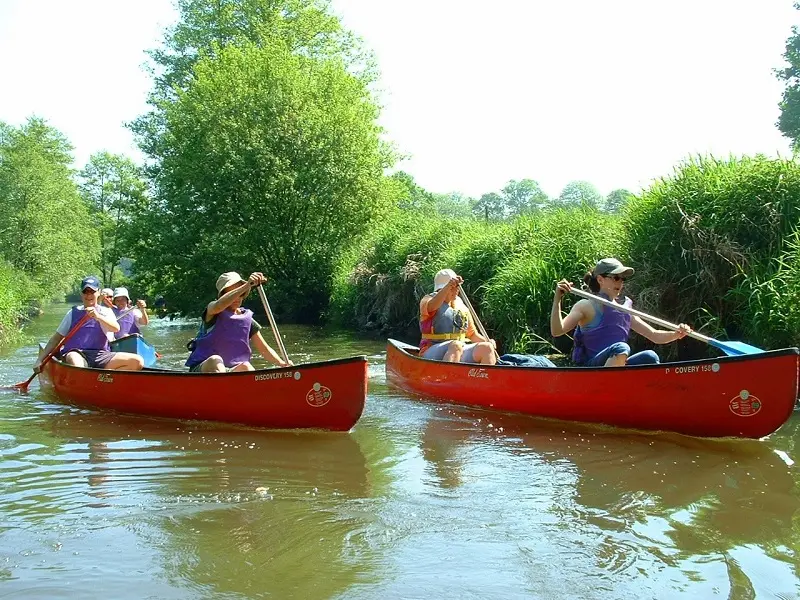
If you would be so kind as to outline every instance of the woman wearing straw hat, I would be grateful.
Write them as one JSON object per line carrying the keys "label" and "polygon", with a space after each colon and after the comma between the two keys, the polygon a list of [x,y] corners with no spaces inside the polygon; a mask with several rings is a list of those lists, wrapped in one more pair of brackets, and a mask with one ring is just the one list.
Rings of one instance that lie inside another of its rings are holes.
{"label": "woman wearing straw hat", "polygon": [[255,370],[250,362],[251,352],[251,341],[265,359],[280,367],[292,366],[291,362],[284,362],[266,342],[260,332],[261,326],[254,320],[252,311],[241,307],[241,303],[251,290],[265,282],[267,278],[260,272],[252,273],[246,281],[237,272],[226,272],[217,279],[216,286],[218,293],[217,299],[209,303],[203,313],[201,326],[197,336],[189,345],[191,353],[185,364],[194,372],[213,373]]}
{"label": "woman wearing straw hat", "polygon": [[434,360],[494,365],[496,362],[495,340],[486,338],[476,331],[468,309],[458,295],[463,279],[450,269],[443,269],[435,275],[433,293],[424,296],[420,303],[420,321],[421,339],[419,356]]}
{"label": "woman wearing straw hat", "polygon": [[145,300],[137,300],[136,308],[129,310],[131,306],[130,297],[127,288],[123,287],[116,287],[113,292],[113,300],[114,312],[118,319],[120,326],[120,330],[114,334],[117,339],[132,334],[141,334],[140,328],[149,325],[149,317],[147,313]]}

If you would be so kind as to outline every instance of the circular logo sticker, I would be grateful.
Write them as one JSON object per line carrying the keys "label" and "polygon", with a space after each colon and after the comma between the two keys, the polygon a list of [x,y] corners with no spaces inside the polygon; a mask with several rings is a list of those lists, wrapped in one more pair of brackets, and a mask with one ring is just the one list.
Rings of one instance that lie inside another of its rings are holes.
{"label": "circular logo sticker", "polygon": [[326,405],[330,400],[332,396],[331,390],[317,382],[315,382],[311,390],[306,394],[306,402],[313,407],[320,407]]}
{"label": "circular logo sticker", "polygon": [[747,390],[741,390],[739,394],[732,399],[729,404],[729,408],[735,415],[743,417],[748,417],[756,415],[761,410],[762,406],[761,401]]}
{"label": "circular logo sticker", "polygon": [[295,380],[300,380],[301,376],[301,375],[300,371],[295,371],[293,376]]}
{"label": "circular logo sticker", "polygon": [[713,373],[719,372],[720,368],[720,366],[718,363],[714,363],[711,365],[711,369]]}

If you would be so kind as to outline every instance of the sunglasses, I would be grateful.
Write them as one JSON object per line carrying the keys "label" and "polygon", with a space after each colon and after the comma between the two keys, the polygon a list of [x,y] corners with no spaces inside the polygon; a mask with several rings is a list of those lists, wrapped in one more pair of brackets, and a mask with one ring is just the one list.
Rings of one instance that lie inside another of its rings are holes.
{"label": "sunglasses", "polygon": [[86,288],[82,290],[82,294],[86,295],[87,294],[94,294],[98,292],[98,290],[95,290],[90,288]]}
{"label": "sunglasses", "polygon": [[624,282],[628,279],[625,277],[623,277],[619,275],[601,275],[605,278],[611,279],[615,281],[616,282],[620,282],[620,281]]}

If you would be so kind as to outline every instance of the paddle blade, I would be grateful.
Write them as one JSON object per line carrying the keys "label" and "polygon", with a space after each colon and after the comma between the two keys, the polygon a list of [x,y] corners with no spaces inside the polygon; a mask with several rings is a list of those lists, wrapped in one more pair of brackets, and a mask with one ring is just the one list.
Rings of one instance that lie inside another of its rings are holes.
{"label": "paddle blade", "polygon": [[759,348],[739,341],[727,341],[723,342],[715,339],[710,339],[707,343],[723,351],[727,355],[732,356],[736,356],[756,354],[765,352],[765,350]]}
{"label": "paddle blade", "polygon": [[22,382],[17,383],[11,386],[4,386],[4,389],[16,390],[26,394],[29,385],[34,378],[38,375],[34,372],[28,379]]}

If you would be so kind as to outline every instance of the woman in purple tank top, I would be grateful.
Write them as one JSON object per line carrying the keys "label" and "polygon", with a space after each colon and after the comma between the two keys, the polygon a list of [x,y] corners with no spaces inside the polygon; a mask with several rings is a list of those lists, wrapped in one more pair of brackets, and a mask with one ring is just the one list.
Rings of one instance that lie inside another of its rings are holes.
{"label": "woman in purple tank top", "polygon": [[[665,344],[681,339],[691,332],[691,327],[682,323],[677,331],[657,330],[638,317],[612,309],[588,299],[583,299],[577,302],[566,317],[562,317],[561,298],[571,290],[572,284],[566,280],[560,280],[557,285],[551,313],[551,333],[555,338],[575,329],[573,361],[580,366],[620,366],[659,363],[659,357],[654,351],[648,350],[631,355],[631,349],[627,342],[631,329],[657,344]],[[584,281],[594,294],[628,307],[633,306],[629,297],[620,298],[625,281],[634,274],[634,270],[614,258],[606,258],[599,261],[591,272],[584,275]]]}
{"label": "woman in purple tank top", "polygon": [[108,336],[118,331],[120,326],[113,312],[98,302],[100,295],[100,282],[96,276],[87,276],[81,282],[82,306],[73,307],[65,316],[56,331],[49,340],[34,367],[35,373],[41,370],[41,359],[63,343],[62,341],[87,312],[90,317],[70,338],[62,347],[60,354],[65,363],[74,366],[118,370],[141,370],[144,365],[142,357],[136,354],[123,352],[109,352]]}
{"label": "woman in purple tank top", "polygon": [[221,274],[216,283],[218,298],[208,304],[203,313],[200,331],[189,347],[191,353],[185,364],[194,372],[212,373],[255,370],[250,362],[251,352],[251,341],[265,359],[281,367],[292,366],[292,361],[284,362],[266,342],[260,332],[261,326],[254,320],[252,311],[241,307],[241,303],[253,288],[267,281],[262,273],[253,273],[246,282],[235,271]]}
{"label": "woman in purple tank top", "polygon": [[120,330],[114,335],[118,339],[131,334],[141,334],[140,327],[149,325],[149,318],[146,308],[146,302],[142,299],[137,300],[136,307],[129,312],[125,312],[131,307],[130,295],[126,287],[117,287],[113,292],[113,310],[118,319],[120,326]]}

